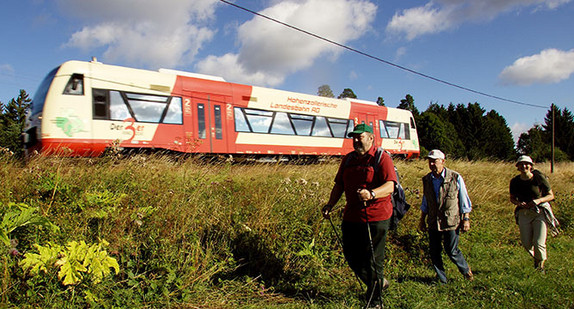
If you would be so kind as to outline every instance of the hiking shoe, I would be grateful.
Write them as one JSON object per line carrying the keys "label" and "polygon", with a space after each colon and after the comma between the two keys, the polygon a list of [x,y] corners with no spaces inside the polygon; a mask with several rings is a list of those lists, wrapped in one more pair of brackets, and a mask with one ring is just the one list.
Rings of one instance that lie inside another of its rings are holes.
{"label": "hiking shoe", "polygon": [[464,274],[465,279],[469,281],[473,281],[474,277],[472,272],[469,268],[469,270],[467,274]]}

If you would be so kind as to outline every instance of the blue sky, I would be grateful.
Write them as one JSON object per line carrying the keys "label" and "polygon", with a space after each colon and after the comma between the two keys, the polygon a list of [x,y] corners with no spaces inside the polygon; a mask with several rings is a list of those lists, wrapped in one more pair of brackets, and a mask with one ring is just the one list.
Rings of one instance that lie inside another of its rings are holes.
{"label": "blue sky", "polygon": [[[360,99],[374,101],[382,96],[387,106],[396,107],[406,94],[412,95],[419,110],[424,111],[431,102],[445,105],[478,102],[486,111],[495,110],[504,117],[516,135],[538,123],[542,123],[551,103],[574,111],[574,0],[437,0],[433,1],[391,0],[265,0],[237,1],[233,3],[392,63],[444,81],[490,95],[485,96],[431,80],[325,42],[244,11],[218,0],[9,0],[3,2],[0,12],[0,37],[3,43],[0,53],[0,101],[6,103],[23,89],[33,95],[45,74],[66,60],[90,60],[92,56],[105,63],[148,69],[168,68],[220,76],[229,81],[313,94],[321,85],[328,84],[336,95],[350,87]],[[526,104],[518,104],[496,99],[492,95]]]}

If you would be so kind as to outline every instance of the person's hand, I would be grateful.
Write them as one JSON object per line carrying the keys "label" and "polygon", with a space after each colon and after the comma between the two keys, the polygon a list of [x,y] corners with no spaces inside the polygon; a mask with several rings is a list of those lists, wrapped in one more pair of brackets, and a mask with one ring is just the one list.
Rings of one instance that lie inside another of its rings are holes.
{"label": "person's hand", "polygon": [[365,202],[370,200],[373,198],[370,190],[363,188],[357,190],[358,197],[360,201]]}
{"label": "person's hand", "polygon": [[322,209],[323,218],[328,219],[330,218],[330,214],[332,210],[333,206],[331,205],[325,205]]}
{"label": "person's hand", "polygon": [[468,232],[470,229],[470,221],[468,220],[463,220],[461,224],[461,228],[462,232]]}

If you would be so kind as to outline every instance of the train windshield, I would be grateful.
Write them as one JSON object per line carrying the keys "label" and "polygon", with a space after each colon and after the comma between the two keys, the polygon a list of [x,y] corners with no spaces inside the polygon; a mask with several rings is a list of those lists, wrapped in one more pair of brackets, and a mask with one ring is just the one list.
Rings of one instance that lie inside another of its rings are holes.
{"label": "train windshield", "polygon": [[31,112],[31,116],[41,112],[43,108],[48,90],[56,74],[60,67],[58,67],[49,72],[38,88],[34,96],[30,106]]}

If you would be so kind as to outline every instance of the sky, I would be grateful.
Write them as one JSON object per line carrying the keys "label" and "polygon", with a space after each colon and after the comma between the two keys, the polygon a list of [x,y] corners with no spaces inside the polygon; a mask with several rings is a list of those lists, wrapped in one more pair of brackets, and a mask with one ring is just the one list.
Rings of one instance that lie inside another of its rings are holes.
{"label": "sky", "polygon": [[[414,98],[416,107],[422,112],[433,102],[441,105],[479,103],[487,112],[494,110],[505,118],[515,137],[537,124],[542,124],[551,104],[574,111],[574,0],[282,0],[221,1],[215,0],[5,0],[0,6],[0,38],[3,44],[0,50],[0,102],[6,104],[23,89],[33,96],[45,74],[67,60],[91,60],[93,56],[103,63],[153,70],[165,68],[219,76],[227,81],[304,93],[316,94],[320,85],[329,85],[336,97],[346,88],[351,88],[359,99],[374,101],[381,96],[388,107],[396,107],[408,93]],[[225,3],[230,2],[247,10]],[[278,23],[257,14],[282,22]]]}

